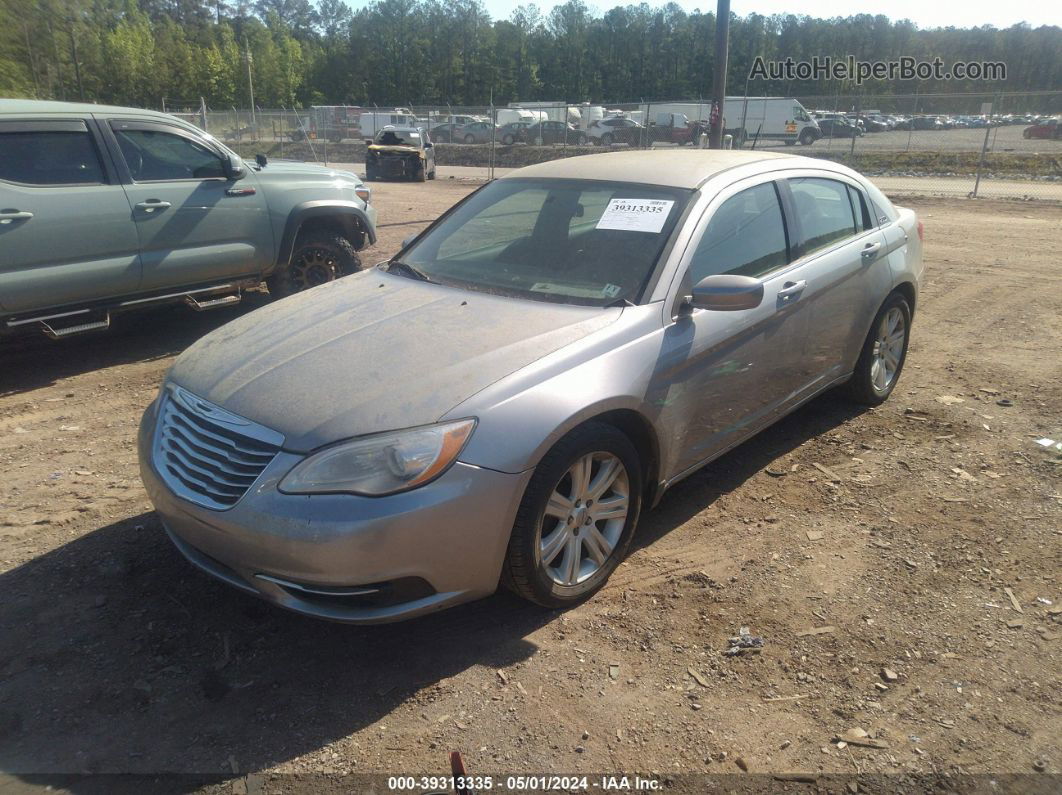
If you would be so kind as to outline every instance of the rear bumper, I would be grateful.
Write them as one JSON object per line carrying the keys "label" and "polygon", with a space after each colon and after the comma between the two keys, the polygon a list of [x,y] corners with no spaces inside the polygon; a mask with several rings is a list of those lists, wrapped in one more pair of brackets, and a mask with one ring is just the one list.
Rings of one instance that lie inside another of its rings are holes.
{"label": "rear bumper", "polygon": [[407,493],[378,498],[349,495],[282,495],[276,484],[303,457],[281,451],[244,496],[230,510],[210,510],[181,499],[163,482],[151,461],[154,417],[153,406],[144,414],[139,437],[140,471],[147,493],[176,547],[197,567],[235,587],[302,614],[350,623],[369,624],[403,620],[491,594],[496,588],[515,515],[530,473],[507,474],[458,463],[433,483]]}

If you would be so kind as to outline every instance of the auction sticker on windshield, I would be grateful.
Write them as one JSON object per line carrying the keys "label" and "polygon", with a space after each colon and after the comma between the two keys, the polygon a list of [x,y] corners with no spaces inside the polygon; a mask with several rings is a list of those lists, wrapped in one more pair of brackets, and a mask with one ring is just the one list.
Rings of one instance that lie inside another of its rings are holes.
{"label": "auction sticker on windshield", "polygon": [[596,226],[599,229],[660,233],[674,203],[672,200],[628,199],[611,199]]}

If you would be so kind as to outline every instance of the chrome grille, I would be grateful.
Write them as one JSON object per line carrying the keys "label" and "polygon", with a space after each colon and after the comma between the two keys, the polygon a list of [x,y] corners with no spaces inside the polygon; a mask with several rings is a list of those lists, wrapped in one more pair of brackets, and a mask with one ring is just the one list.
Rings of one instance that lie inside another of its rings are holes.
{"label": "chrome grille", "polygon": [[167,388],[160,408],[154,447],[154,460],[157,471],[178,496],[205,507],[217,510],[231,508],[243,496],[278,452],[283,442],[282,435],[224,410],[171,383]]}

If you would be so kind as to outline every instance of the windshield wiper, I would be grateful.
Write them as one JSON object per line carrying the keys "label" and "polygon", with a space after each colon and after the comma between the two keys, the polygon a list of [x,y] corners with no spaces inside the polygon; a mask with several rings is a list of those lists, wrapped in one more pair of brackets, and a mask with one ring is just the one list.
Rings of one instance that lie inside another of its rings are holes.
{"label": "windshield wiper", "polygon": [[403,261],[397,260],[392,260],[387,263],[387,272],[400,272],[411,278],[435,284],[439,284],[427,274],[413,266]]}

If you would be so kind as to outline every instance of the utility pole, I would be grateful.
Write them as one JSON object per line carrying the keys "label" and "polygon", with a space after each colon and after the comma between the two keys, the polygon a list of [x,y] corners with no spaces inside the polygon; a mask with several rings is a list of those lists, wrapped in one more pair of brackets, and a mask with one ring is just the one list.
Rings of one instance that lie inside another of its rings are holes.
{"label": "utility pole", "polygon": [[73,22],[71,19],[69,34],[71,45],[73,63],[80,100],[84,103],[85,97],[79,61],[77,41],[74,31]]}
{"label": "utility pole", "polygon": [[252,67],[253,59],[246,36],[244,36],[245,52],[245,58],[247,65],[247,70],[250,104],[250,108],[252,124],[252,129],[256,131],[257,127],[253,89]]}
{"label": "utility pole", "polygon": [[722,148],[723,124],[723,114],[725,99],[727,69],[730,4],[729,0],[717,0],[715,47],[715,56],[713,72],[713,105],[710,118],[711,122],[709,148],[716,149]]}

